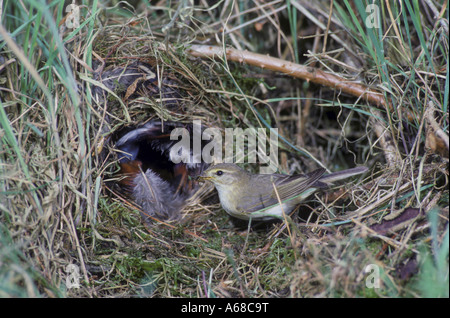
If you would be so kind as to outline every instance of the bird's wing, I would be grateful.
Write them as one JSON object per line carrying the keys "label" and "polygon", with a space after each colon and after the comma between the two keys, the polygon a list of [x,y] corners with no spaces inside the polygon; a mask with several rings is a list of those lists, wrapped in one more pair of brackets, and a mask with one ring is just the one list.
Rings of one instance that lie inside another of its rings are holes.
{"label": "bird's wing", "polygon": [[[275,184],[276,190],[280,199],[282,202],[286,200],[290,199],[302,193],[309,188],[313,187],[318,188],[327,186],[319,181],[319,180],[325,172],[327,170],[320,168],[310,173],[303,175],[288,176],[288,178],[283,179],[276,183]],[[275,189],[272,195],[276,197]]]}
{"label": "bird's wing", "polygon": [[[245,195],[246,199],[237,207],[240,211],[249,213],[273,206],[280,203],[280,200],[283,203],[292,199],[304,192],[310,188],[318,188],[326,185],[319,181],[320,177],[324,174],[325,169],[319,169],[305,175],[294,175],[294,176],[278,174],[272,175],[256,175],[253,177],[257,178],[256,184],[260,185],[261,191],[255,191],[255,189],[249,189]],[[275,193],[274,185],[276,189]]]}

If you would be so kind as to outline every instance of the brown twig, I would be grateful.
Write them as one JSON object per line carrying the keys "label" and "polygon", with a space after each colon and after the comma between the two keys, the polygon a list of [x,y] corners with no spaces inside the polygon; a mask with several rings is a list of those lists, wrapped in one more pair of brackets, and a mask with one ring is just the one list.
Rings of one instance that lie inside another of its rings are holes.
{"label": "brown twig", "polygon": [[450,148],[449,145],[449,137],[440,127],[434,116],[436,110],[432,101],[428,102],[428,107],[424,114],[425,118],[428,124],[432,129],[428,131],[426,141],[426,146],[430,148],[433,152],[438,153],[445,156],[445,153],[448,158],[448,152]]}
{"label": "brown twig", "polygon": [[203,45],[193,45],[186,51],[190,54],[196,57],[200,57],[219,58],[224,57],[228,60],[239,62],[283,73],[291,76],[309,81],[316,84],[330,87],[351,95],[362,98],[375,105],[380,106],[387,106],[383,94],[376,91],[363,84],[352,82],[342,77],[325,72],[319,69],[291,62],[266,55],[245,51],[238,50],[231,48],[227,48],[225,52],[222,47]]}

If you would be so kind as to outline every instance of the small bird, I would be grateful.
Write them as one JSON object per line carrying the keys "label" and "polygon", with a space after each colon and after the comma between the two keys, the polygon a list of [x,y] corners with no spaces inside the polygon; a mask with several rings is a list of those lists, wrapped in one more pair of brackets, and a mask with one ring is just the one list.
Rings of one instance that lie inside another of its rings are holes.
{"label": "small bird", "polygon": [[239,219],[246,220],[268,220],[276,218],[281,219],[288,215],[295,207],[318,189],[327,187],[330,183],[364,173],[368,170],[366,167],[359,167],[325,175],[325,169],[321,168],[310,173],[302,175],[266,174],[253,174],[243,169],[235,164],[223,163],[208,167],[198,178],[200,180],[207,180],[213,183],[218,192],[220,201],[223,208],[228,214]]}

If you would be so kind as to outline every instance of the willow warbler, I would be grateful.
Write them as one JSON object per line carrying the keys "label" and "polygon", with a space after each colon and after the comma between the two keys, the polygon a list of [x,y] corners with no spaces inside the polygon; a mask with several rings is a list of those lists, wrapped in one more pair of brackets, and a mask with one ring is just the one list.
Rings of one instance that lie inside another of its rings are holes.
{"label": "willow warbler", "polygon": [[266,174],[252,174],[245,170],[234,164],[221,163],[210,167],[199,176],[199,180],[207,180],[213,183],[218,192],[220,201],[223,208],[227,213],[234,217],[244,220],[267,220],[275,218],[283,218],[283,212],[287,215],[299,204],[318,189],[324,188],[333,182],[364,173],[368,170],[366,167],[359,167],[325,175],[325,169],[319,169],[307,174],[302,175]]}

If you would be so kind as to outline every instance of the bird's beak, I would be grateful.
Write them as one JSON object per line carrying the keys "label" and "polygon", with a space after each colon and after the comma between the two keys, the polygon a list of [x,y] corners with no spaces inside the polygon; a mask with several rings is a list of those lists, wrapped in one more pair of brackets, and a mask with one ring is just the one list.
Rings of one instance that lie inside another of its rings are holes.
{"label": "bird's beak", "polygon": [[202,174],[196,177],[196,181],[203,181],[211,179],[211,177],[206,174],[205,173],[204,171]]}

